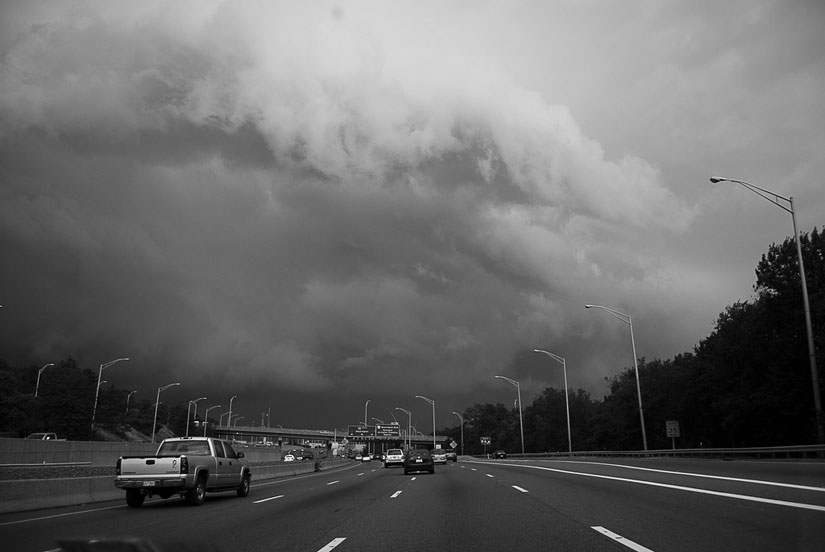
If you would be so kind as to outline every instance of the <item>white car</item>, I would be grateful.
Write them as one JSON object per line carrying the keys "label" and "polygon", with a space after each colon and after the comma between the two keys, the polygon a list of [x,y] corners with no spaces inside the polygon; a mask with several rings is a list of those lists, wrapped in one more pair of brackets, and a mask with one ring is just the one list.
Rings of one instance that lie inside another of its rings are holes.
{"label": "white car", "polygon": [[293,462],[296,460],[294,455],[287,453],[289,454],[284,455],[283,460],[285,462]]}
{"label": "white car", "polygon": [[384,457],[384,467],[388,468],[395,465],[403,467],[404,455],[402,449],[389,449],[386,453]]}
{"label": "white car", "polygon": [[371,455],[368,453],[363,453],[360,460],[362,461],[360,462],[367,462],[371,461]]}
{"label": "white car", "polygon": [[447,460],[446,451],[443,449],[433,449],[430,451],[434,464],[439,463],[446,464]]}

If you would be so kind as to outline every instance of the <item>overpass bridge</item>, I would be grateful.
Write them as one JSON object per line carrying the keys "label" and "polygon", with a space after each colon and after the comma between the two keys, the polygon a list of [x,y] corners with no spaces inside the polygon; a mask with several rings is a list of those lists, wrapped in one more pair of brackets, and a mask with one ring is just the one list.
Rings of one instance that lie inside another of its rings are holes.
{"label": "overpass bridge", "polygon": [[[320,446],[328,449],[333,448],[333,443],[337,443],[337,447],[344,447],[381,452],[391,448],[406,448],[409,441],[411,448],[433,448],[433,435],[409,434],[391,427],[371,426],[358,427],[354,431],[354,426],[344,429],[325,430],[254,426],[214,426],[209,429],[209,434],[226,440],[243,442],[255,446]],[[435,435],[435,443],[443,448],[450,448],[451,437]]]}

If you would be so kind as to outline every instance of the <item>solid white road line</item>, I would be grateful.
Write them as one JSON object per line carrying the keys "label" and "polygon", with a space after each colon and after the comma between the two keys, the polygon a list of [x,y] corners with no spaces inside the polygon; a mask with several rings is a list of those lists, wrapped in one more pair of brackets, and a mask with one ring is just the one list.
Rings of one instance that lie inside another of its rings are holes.
{"label": "solid white road line", "polygon": [[506,466],[542,470],[571,475],[631,483],[650,486],[696,493],[768,504],[825,512],[825,506],[758,497],[683,486],[619,477],[588,473],[572,471],[546,467],[523,464],[500,464]]}
{"label": "solid white road line", "polygon": [[511,487],[523,493],[527,493],[529,492],[525,489],[521,487],[514,485]]}
{"label": "solid white road line", "polygon": [[583,464],[596,465],[603,465],[643,471],[702,478],[739,482],[804,490],[810,491],[825,492],[825,487],[818,487],[752,479],[721,476],[659,469],[610,463],[591,462],[561,461],[561,463]]}
{"label": "solid white road line", "polygon": [[286,495],[278,495],[271,497],[267,498],[258,500],[252,503],[257,504],[277,499],[284,497]]}
{"label": "solid white road line", "polygon": [[334,549],[346,539],[345,537],[339,537],[334,539],[329,543],[317,551],[320,552],[328,552]]}
{"label": "solid white road line", "polygon": [[636,543],[600,526],[592,526],[591,528],[613,540],[618,543],[623,545],[637,552],[653,552],[652,550]]}

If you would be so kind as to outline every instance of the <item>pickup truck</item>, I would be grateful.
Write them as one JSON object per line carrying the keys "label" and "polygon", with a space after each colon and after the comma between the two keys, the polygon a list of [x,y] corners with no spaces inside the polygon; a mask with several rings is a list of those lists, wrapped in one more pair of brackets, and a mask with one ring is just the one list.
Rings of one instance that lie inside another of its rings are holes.
{"label": "pickup truck", "polygon": [[239,498],[249,495],[251,480],[251,470],[242,452],[236,452],[228,442],[219,439],[203,437],[166,438],[160,445],[155,456],[145,457],[121,457],[117,460],[115,486],[126,490],[126,502],[130,507],[139,508],[147,497],[157,495],[165,499],[177,494],[183,496],[190,505],[202,505],[208,492],[235,490]]}

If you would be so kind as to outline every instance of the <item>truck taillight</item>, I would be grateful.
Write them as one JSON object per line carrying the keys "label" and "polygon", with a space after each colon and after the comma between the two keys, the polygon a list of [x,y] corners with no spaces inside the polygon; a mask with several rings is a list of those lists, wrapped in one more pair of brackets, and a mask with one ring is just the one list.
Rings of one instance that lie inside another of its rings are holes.
{"label": "truck taillight", "polygon": [[121,460],[120,457],[117,461],[116,466],[116,475],[119,476],[121,475]]}
{"label": "truck taillight", "polygon": [[180,458],[180,473],[183,474],[187,474],[189,466],[188,459],[188,458],[184,456]]}

